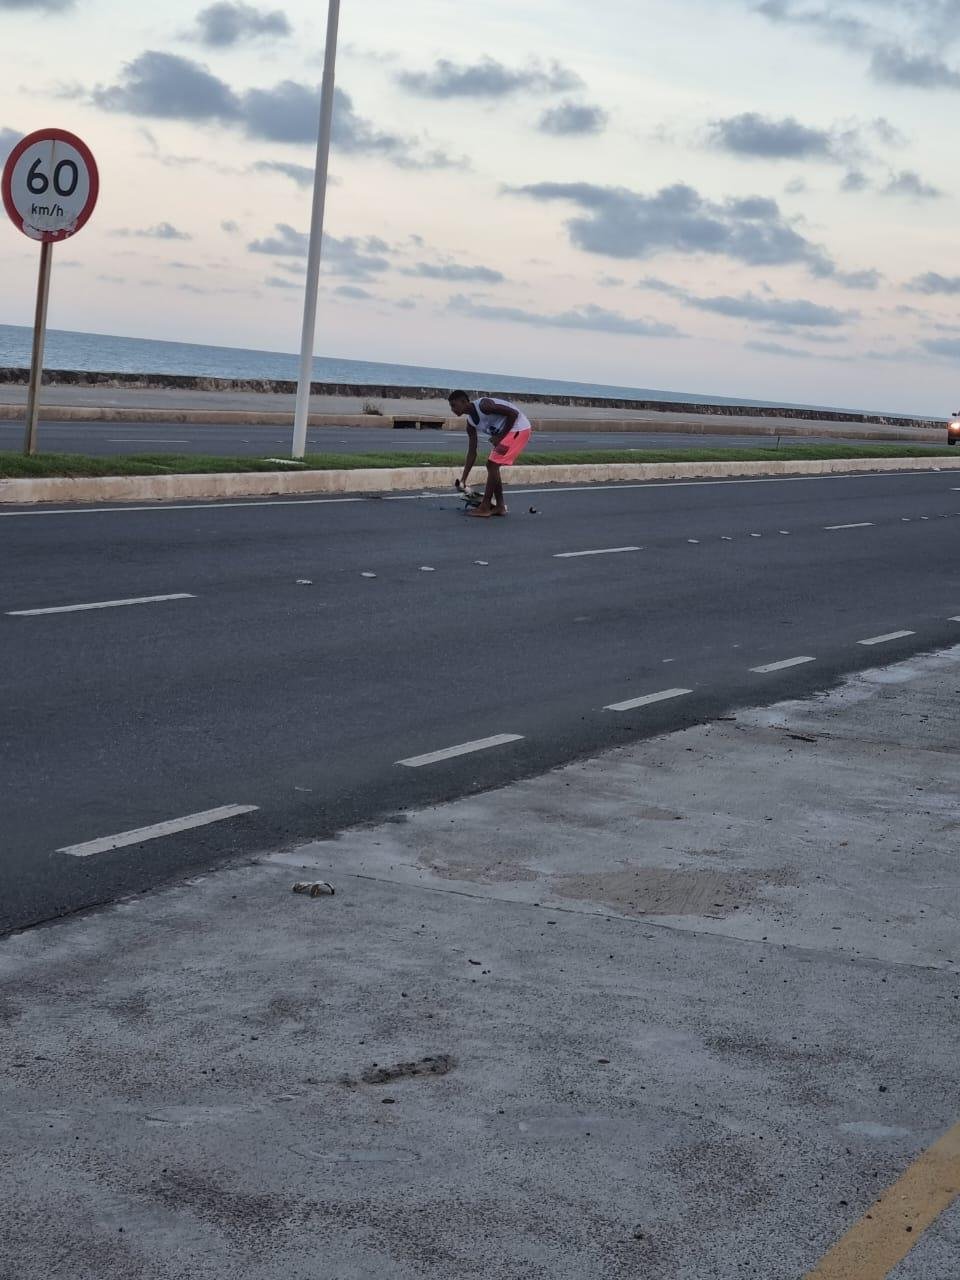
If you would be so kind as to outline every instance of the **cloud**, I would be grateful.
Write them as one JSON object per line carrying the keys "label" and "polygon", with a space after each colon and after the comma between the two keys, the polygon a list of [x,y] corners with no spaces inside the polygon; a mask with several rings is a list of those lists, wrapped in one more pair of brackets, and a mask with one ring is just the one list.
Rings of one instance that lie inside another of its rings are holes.
{"label": "cloud", "polygon": [[0,11],[16,10],[27,11],[34,11],[38,10],[52,13],[66,11],[74,7],[75,0],[0,0]]}
{"label": "cloud", "polygon": [[280,256],[307,257],[309,245],[309,235],[298,232],[289,224],[276,224],[277,235],[253,241],[248,245],[248,250],[253,253]]}
{"label": "cloud", "polygon": [[607,114],[599,105],[571,102],[562,103],[555,107],[547,109],[541,116],[537,126],[540,132],[556,136],[587,135],[601,134],[605,130],[608,120]]}
{"label": "cloud", "polygon": [[867,269],[859,271],[851,272],[834,271],[829,277],[844,288],[871,291],[875,291],[883,281],[883,275],[875,269]]}
{"label": "cloud", "polygon": [[566,223],[572,243],[583,251],[621,259],[642,259],[665,253],[721,255],[754,267],[798,263],[825,275],[835,270],[824,250],[803,237],[783,216],[776,201],[765,197],[729,198],[721,203],[709,200],[693,188],[679,182],[650,196],[627,189],[589,184],[547,182],[505,189],[506,194],[523,195],[542,202],[563,201],[575,204],[584,212]]}
{"label": "cloud", "polygon": [[644,319],[631,318],[592,304],[576,307],[562,313],[541,314],[514,307],[479,304],[466,296],[460,295],[450,299],[449,310],[462,314],[467,314],[481,320],[498,321],[569,330],[580,330],[648,337],[683,337],[672,325]]}
{"label": "cloud", "polygon": [[931,271],[916,277],[905,286],[908,291],[928,295],[955,295],[960,294],[960,276],[947,277],[935,272]]}
{"label": "cloud", "polygon": [[840,191],[844,193],[858,193],[868,188],[871,182],[861,170],[855,169],[847,172],[842,180],[840,184]]}
{"label": "cloud", "polygon": [[140,116],[197,121],[238,122],[241,118],[241,105],[237,96],[229,86],[201,65],[180,56],[157,51],[146,51],[124,67],[120,80],[116,85],[95,88],[92,95],[94,102],[103,109]]}
{"label": "cloud", "polygon": [[390,263],[386,255],[390,247],[378,237],[349,237],[339,238],[325,234],[323,245],[323,262],[325,270],[330,274],[366,281],[389,269]]}
{"label": "cloud", "polygon": [[131,229],[123,228],[115,230],[110,234],[119,238],[137,238],[154,239],[168,241],[188,241],[194,239],[191,235],[178,229],[168,222],[162,222],[152,227],[144,229]]}
{"label": "cloud", "polygon": [[797,177],[792,179],[785,185],[784,190],[785,194],[794,195],[805,194],[808,190],[808,184],[803,178]]}
{"label": "cloud", "polygon": [[790,116],[776,121],[752,111],[728,118],[712,121],[709,126],[710,142],[715,147],[737,155],[769,159],[834,159],[835,139],[830,131],[806,126]]}
{"label": "cloud", "polygon": [[[358,280],[367,280],[389,269],[390,263],[385,253],[389,252],[389,246],[377,237],[350,237],[340,238],[327,234],[323,240],[323,268],[329,274],[344,276]],[[248,246],[250,253],[306,259],[309,249],[309,235],[281,222],[275,226],[275,235],[252,241]],[[289,266],[290,270],[298,274],[302,269],[298,266]]]}
{"label": "cloud", "polygon": [[243,2],[231,3],[221,0],[197,14],[197,27],[192,37],[208,47],[221,48],[233,46],[244,40],[265,37],[284,37],[292,35],[292,26],[286,14],[280,10],[261,10]]}
{"label": "cloud", "polygon": [[335,295],[355,300],[372,300],[374,295],[360,286],[342,285],[337,287],[333,291]]}
{"label": "cloud", "polygon": [[822,358],[819,353],[811,352],[798,348],[787,346],[779,343],[759,341],[749,341],[743,344],[746,349],[772,355],[800,359]]}
{"label": "cloud", "polygon": [[394,78],[400,86],[418,96],[437,99],[465,98],[500,99],[521,91],[545,93],[570,91],[582,87],[583,82],[577,74],[554,61],[545,66],[533,60],[525,68],[510,68],[488,56],[473,64],[458,64],[442,58],[428,71],[405,70],[397,73]]}
{"label": "cloud", "polygon": [[784,300],[747,293],[737,296],[726,295],[700,296],[686,289],[656,277],[647,277],[638,283],[638,287],[667,295],[694,309],[731,318],[758,322],[778,327],[839,327],[857,316],[855,312],[844,312],[803,299]]}
{"label": "cloud", "polygon": [[451,282],[473,282],[495,284],[504,282],[505,278],[501,272],[482,266],[471,266],[453,263],[438,265],[421,262],[412,267],[404,270],[402,274],[407,276]]}
{"label": "cloud", "polygon": [[814,10],[796,8],[796,0],[764,0],[754,5],[754,10],[776,23],[790,24],[806,28],[827,41],[859,50],[876,38],[876,28],[854,15],[837,13],[835,2],[833,12],[826,8]]}
{"label": "cloud", "polygon": [[276,276],[268,276],[265,281],[266,285],[277,289],[302,291],[302,286],[291,280]]}
{"label": "cloud", "polygon": [[222,220],[220,226],[222,231],[228,234],[234,235],[240,233],[240,226],[235,220]]}
{"label": "cloud", "polygon": [[[90,98],[102,109],[142,117],[155,117],[238,127],[250,138],[286,144],[315,144],[319,114],[319,90],[314,86],[287,79],[270,88],[238,92],[200,63],[177,55],[148,50],[124,66],[117,84],[95,87]],[[382,131],[358,113],[350,95],[340,88],[335,90],[335,108],[332,133],[333,145],[342,152],[355,155],[380,155],[402,168],[423,169],[463,167],[464,163],[438,150],[421,153],[417,139]]]}
{"label": "cloud", "polygon": [[299,186],[305,188],[312,186],[314,179],[314,170],[310,167],[296,164],[276,161],[262,161],[255,163],[252,167],[254,172],[277,174],[289,178]]}
{"label": "cloud", "polygon": [[938,188],[926,182],[914,171],[902,171],[898,174],[892,175],[888,183],[881,190],[880,194],[887,196],[896,196],[901,195],[921,199],[931,199],[943,197],[944,192]]}
{"label": "cloud", "polygon": [[[829,0],[818,8],[810,8],[806,0],[763,0],[753,5],[754,11],[781,25],[786,24],[807,30],[819,39],[868,56],[868,68],[872,78],[882,83],[928,90],[960,88],[960,73],[946,63],[939,54],[960,36],[960,5],[954,0]],[[878,26],[888,14],[890,21]]]}
{"label": "cloud", "polygon": [[875,50],[871,62],[871,71],[875,79],[881,82],[903,86],[926,89],[948,88],[953,89],[960,88],[960,74],[935,55],[919,54],[909,54],[896,45],[887,45]]}
{"label": "cloud", "polygon": [[960,339],[932,339],[923,341],[920,345],[927,353],[952,359],[960,359]]}
{"label": "cloud", "polygon": [[3,165],[14,148],[20,141],[24,135],[18,131],[3,127],[0,131],[0,165]]}

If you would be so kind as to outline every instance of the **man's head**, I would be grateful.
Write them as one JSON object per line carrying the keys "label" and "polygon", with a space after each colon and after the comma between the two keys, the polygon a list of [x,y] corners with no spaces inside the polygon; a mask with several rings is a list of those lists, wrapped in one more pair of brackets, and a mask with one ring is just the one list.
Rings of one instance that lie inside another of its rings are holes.
{"label": "man's head", "polygon": [[454,390],[448,398],[451,409],[456,416],[463,416],[468,413],[472,402],[468,394],[461,390]]}

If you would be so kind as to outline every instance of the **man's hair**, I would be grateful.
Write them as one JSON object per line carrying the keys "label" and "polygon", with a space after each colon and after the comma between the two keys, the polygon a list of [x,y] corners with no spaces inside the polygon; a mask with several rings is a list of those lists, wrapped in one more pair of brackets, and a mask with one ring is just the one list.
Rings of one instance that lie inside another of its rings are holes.
{"label": "man's hair", "polygon": [[470,397],[467,392],[460,390],[453,390],[448,397],[448,401],[451,402],[459,400],[464,400],[469,401]]}

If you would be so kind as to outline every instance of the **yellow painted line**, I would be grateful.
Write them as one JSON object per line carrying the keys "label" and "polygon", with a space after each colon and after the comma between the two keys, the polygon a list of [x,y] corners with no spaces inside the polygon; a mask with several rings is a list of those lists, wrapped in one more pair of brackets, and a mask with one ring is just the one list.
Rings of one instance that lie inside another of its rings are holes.
{"label": "yellow painted line", "polygon": [[914,1162],[895,1185],[891,1187],[803,1280],[884,1280],[918,1243],[923,1234],[960,1196],[960,1127],[960,1123]]}

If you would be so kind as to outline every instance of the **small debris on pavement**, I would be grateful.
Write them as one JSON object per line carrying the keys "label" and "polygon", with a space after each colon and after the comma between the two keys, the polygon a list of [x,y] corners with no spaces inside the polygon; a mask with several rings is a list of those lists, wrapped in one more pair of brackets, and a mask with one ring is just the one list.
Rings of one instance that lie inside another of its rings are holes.
{"label": "small debris on pavement", "polygon": [[398,1063],[385,1068],[375,1064],[360,1075],[361,1082],[370,1085],[386,1084],[402,1079],[407,1079],[446,1075],[456,1067],[457,1061],[450,1055],[442,1054],[427,1057],[417,1062]]}
{"label": "small debris on pavement", "polygon": [[306,579],[296,579],[296,585],[306,586],[307,585],[313,585],[313,581]]}
{"label": "small debris on pavement", "polygon": [[421,566],[420,569],[421,572],[435,572],[435,568],[430,566]]}
{"label": "small debris on pavement", "polygon": [[376,573],[370,572],[365,572],[367,571],[361,573],[361,576],[368,579],[373,579],[377,577]]}
{"label": "small debris on pavement", "polygon": [[539,514],[539,513],[538,509],[534,507],[530,507],[529,509],[529,513],[533,515]]}
{"label": "small debris on pavement", "polygon": [[488,567],[489,562],[482,560],[475,561],[475,565],[483,567]]}
{"label": "small debris on pavement", "polygon": [[308,895],[313,898],[324,896],[335,896],[335,888],[327,882],[299,882],[293,885],[293,894]]}
{"label": "small debris on pavement", "polygon": [[482,962],[474,959],[469,959],[468,962],[471,965],[479,967],[482,965]]}
{"label": "small debris on pavement", "polygon": [[788,738],[795,740],[811,743],[815,743],[818,742],[818,738],[812,735],[800,733],[794,733],[792,732],[787,734]]}

